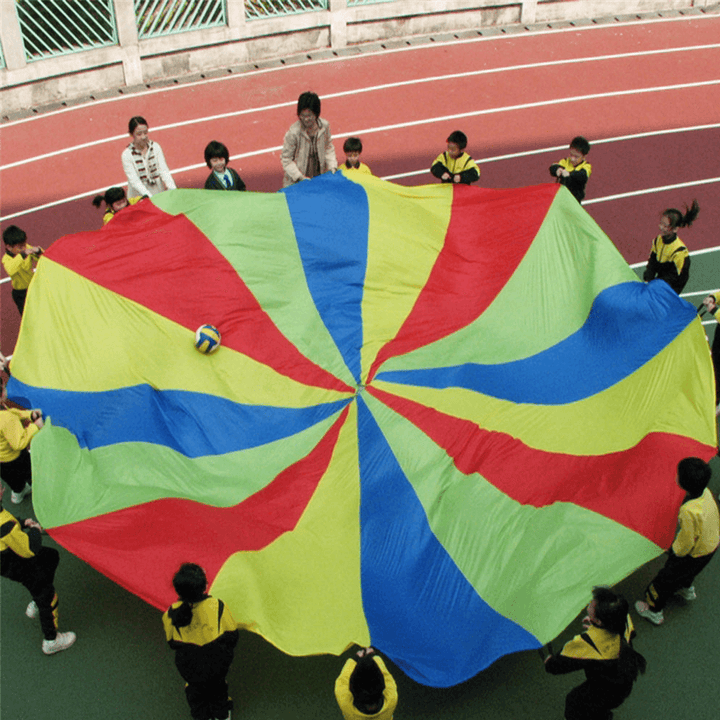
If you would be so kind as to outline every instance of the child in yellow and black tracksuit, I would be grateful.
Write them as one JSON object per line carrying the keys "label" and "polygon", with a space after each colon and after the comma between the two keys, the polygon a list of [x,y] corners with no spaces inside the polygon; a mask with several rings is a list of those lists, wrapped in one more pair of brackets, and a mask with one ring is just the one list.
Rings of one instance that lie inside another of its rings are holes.
{"label": "child in yellow and black tracksuit", "polygon": [[375,654],[374,647],[362,648],[357,654],[359,659],[348,658],[335,684],[335,695],[344,720],[362,720],[367,717],[376,720],[392,720],[398,699],[397,686],[381,657]]}
{"label": "child in yellow and black tracksuit", "polygon": [[225,678],[230,668],[239,634],[234,620],[222,601],[206,594],[207,580],[204,570],[196,564],[184,563],[173,578],[173,585],[179,598],[164,614],[162,619],[168,643],[175,652],[175,663],[186,684],[186,695],[193,720],[228,720],[233,704],[228,694],[228,686]]}
{"label": "child in yellow and black tracksuit", "polygon": [[693,201],[692,206],[683,213],[676,209],[671,208],[664,211],[659,224],[660,234],[654,239],[643,279],[648,282],[654,279],[661,279],[668,283],[679,296],[689,279],[690,261],[689,252],[674,230],[679,227],[689,227],[698,215],[699,209],[697,201]]}
{"label": "child in yellow and black tracksuit", "polygon": [[645,658],[634,650],[631,643],[635,633],[628,611],[628,602],[622,597],[607,587],[595,587],[593,591],[593,599],[587,608],[588,614],[583,621],[585,631],[568,642],[559,654],[547,657],[545,661],[546,671],[552,674],[561,674],[581,670],[585,671],[586,681],[567,694],[564,717],[568,720],[610,720],[613,715],[612,710],[622,704],[629,695],[638,674],[645,672]]}
{"label": "child in yellow and black tracksuit", "polygon": [[585,189],[592,170],[591,164],[587,162],[586,157],[590,150],[590,144],[583,136],[577,136],[571,141],[567,157],[549,167],[550,174],[556,178],[556,182],[565,186],[577,200],[580,204],[585,196]]}
{"label": "child in yellow and black tracksuit", "polygon": [[42,413],[38,410],[22,410],[8,407],[4,404],[7,399],[4,380],[0,379],[0,477],[12,490],[11,501],[16,504],[21,503],[25,496],[31,492],[32,472],[28,447],[32,439],[43,425]]}
{"label": "child in yellow and black tracksuit", "polygon": [[3,233],[3,240],[7,249],[2,258],[2,263],[6,272],[11,279],[12,291],[12,298],[22,315],[26,299],[28,288],[33,277],[33,268],[44,251],[39,246],[27,246],[27,234],[17,226],[11,225]]}
{"label": "child in yellow and black tracksuit", "polygon": [[447,139],[447,150],[439,155],[433,163],[430,170],[432,174],[444,183],[469,184],[479,179],[480,171],[477,165],[468,153],[464,151],[467,146],[467,137],[462,131],[454,131]]}
{"label": "child in yellow and black tracksuit", "polygon": [[711,468],[700,458],[691,457],[681,460],[678,465],[676,482],[687,494],[678,514],[679,530],[670,550],[665,566],[661,569],[646,589],[645,601],[637,601],[635,607],[639,614],[658,626],[664,622],[663,608],[673,594],[678,594],[686,600],[694,600],[696,596],[693,580],[711,560],[720,544],[720,512],[711,492],[707,486],[711,476]]}
{"label": "child in yellow and black tracksuit", "polygon": [[57,616],[58,600],[54,585],[54,577],[59,561],[59,552],[55,549],[42,546],[41,527],[34,519],[19,520],[1,506],[4,489],[0,484],[0,575],[21,584],[28,589],[33,599],[27,608],[26,615],[31,618],[39,617],[44,639],[42,649],[45,654],[52,654],[68,648],[75,642],[76,636],[73,632],[57,633]]}

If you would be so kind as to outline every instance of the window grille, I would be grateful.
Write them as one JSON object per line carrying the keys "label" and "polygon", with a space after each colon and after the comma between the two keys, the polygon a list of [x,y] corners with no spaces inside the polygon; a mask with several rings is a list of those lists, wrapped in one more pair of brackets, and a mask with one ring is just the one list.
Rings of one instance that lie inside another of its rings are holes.
{"label": "window grille", "polygon": [[227,25],[226,0],[134,0],[134,5],[139,38],[143,39],[162,36],[194,30]]}
{"label": "window grille", "polygon": [[17,0],[15,4],[26,60],[30,62],[94,48],[117,44],[117,35],[112,0]]}
{"label": "window grille", "polygon": [[328,0],[245,0],[245,13],[248,20],[309,12],[328,9]]}

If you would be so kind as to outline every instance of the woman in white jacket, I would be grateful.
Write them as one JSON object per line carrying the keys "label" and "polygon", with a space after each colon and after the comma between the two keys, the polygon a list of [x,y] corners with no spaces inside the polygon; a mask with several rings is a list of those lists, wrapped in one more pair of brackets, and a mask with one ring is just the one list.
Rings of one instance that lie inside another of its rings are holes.
{"label": "woman in white jacket", "polygon": [[167,189],[175,189],[176,187],[159,144],[149,139],[148,132],[148,122],[142,117],[136,116],[130,119],[128,126],[131,142],[123,152],[121,157],[123,166],[128,182],[128,198],[147,196],[151,196]]}
{"label": "woman in white jacket", "polygon": [[332,141],[329,123],[320,117],[321,101],[317,94],[310,92],[305,92],[298,98],[297,113],[298,120],[293,124],[285,135],[281,157],[282,166],[284,171],[283,188],[303,180],[315,177],[325,172],[337,170],[337,159]]}

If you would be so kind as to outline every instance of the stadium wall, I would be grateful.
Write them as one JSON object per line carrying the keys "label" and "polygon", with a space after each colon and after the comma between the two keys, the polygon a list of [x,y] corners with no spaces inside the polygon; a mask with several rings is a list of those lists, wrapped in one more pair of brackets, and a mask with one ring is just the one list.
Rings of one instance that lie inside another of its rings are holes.
{"label": "stadium wall", "polygon": [[326,10],[247,21],[243,0],[226,0],[226,26],[204,29],[139,40],[132,1],[113,0],[118,44],[31,62],[27,62],[14,3],[0,2],[0,39],[4,64],[0,71],[0,99],[3,120],[36,112],[41,108],[66,105],[143,88],[192,80],[302,59],[330,57],[341,52],[361,51],[365,44],[407,40],[413,36],[464,32],[493,33],[501,26],[506,31],[553,23],[632,18],[643,12],[702,12],[702,8],[717,4],[716,0],[467,0],[396,0],[348,5],[347,0],[328,0]]}

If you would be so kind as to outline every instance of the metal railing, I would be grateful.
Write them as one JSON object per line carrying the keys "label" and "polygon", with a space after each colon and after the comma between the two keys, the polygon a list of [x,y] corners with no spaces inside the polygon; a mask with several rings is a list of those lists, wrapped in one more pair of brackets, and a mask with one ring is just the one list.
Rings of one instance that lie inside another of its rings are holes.
{"label": "metal railing", "polygon": [[116,44],[118,43],[112,0],[16,0],[15,7],[22,38],[26,61],[30,62],[80,51]]}
{"label": "metal railing", "polygon": [[328,9],[328,0],[245,0],[245,15],[248,20],[289,15]]}
{"label": "metal railing", "polygon": [[139,39],[143,39],[227,25],[226,6],[226,0],[134,0],[134,6]]}

